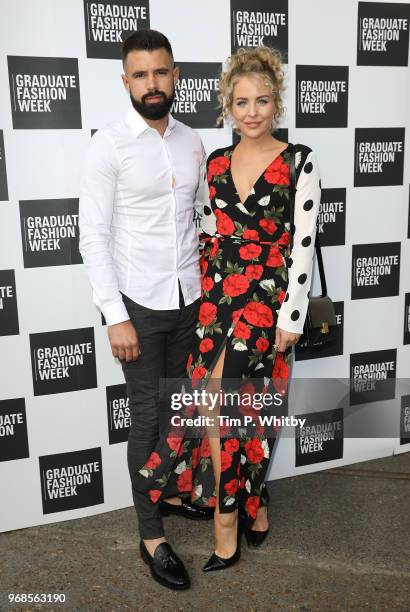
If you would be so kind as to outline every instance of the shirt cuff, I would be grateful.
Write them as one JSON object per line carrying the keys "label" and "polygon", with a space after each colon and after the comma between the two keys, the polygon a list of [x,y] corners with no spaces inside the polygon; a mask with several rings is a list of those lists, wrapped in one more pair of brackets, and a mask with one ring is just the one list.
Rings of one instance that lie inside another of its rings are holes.
{"label": "shirt cuff", "polygon": [[104,308],[103,313],[107,326],[113,325],[130,320],[130,317],[123,301],[122,300]]}
{"label": "shirt cuff", "polygon": [[285,331],[297,334],[302,334],[305,320],[305,317],[296,321],[292,321],[288,315],[284,312],[279,311],[277,322],[277,326]]}

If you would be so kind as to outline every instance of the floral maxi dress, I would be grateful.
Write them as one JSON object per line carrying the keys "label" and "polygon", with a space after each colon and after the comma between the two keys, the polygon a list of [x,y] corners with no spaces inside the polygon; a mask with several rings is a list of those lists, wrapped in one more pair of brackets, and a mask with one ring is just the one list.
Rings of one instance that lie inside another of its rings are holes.
{"label": "floral maxi dress", "polygon": [[[271,388],[280,394],[284,401],[280,409],[270,409],[270,414],[281,415],[286,404],[287,388],[292,356],[292,347],[278,353],[274,348],[276,326],[289,332],[302,333],[308,302],[321,189],[318,163],[314,151],[304,145],[295,145],[295,158],[297,189],[295,196],[294,227],[290,226],[289,192],[290,184],[289,157],[293,145],[288,144],[260,175],[247,199],[241,203],[230,170],[232,153],[235,145],[214,151],[207,160],[207,176],[209,191],[209,205],[204,207],[204,221],[214,220],[214,232],[203,236],[203,247],[200,259],[202,288],[198,320],[186,371],[191,390],[204,388],[222,350],[226,348],[222,380],[235,380],[241,397]],[[240,506],[250,519],[255,519],[259,505],[267,505],[265,479],[278,427],[263,426],[251,406],[240,404],[237,410],[241,416],[252,414],[252,427],[233,429],[220,422],[221,474],[219,496],[219,512],[230,512]],[[164,498],[184,494],[194,503],[205,506],[215,506],[216,496],[209,441],[204,427],[201,435],[190,437],[172,428],[162,435],[156,448],[138,474],[139,485],[155,503]],[[293,235],[293,245],[290,251],[291,231]]]}

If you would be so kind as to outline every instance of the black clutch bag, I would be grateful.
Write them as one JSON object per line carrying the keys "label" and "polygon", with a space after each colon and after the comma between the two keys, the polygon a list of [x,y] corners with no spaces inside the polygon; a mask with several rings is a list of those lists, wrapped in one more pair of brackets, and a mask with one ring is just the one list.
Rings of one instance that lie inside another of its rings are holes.
{"label": "black clutch bag", "polygon": [[[325,274],[320,246],[317,232],[316,231],[315,246],[315,250],[317,258],[321,287],[321,295],[317,296],[309,297],[307,313],[302,334],[297,344],[298,346],[309,349],[326,345],[330,343],[336,342],[338,329],[335,312],[334,304],[327,294],[327,290]],[[290,216],[292,243],[293,245],[293,233],[292,229],[294,218],[294,213],[296,186],[295,151],[295,145],[292,144],[290,158]]]}

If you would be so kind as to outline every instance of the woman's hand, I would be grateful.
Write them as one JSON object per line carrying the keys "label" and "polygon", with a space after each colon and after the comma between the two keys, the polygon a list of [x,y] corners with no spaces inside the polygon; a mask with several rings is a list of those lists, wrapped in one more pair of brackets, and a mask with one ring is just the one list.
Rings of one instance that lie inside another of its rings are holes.
{"label": "woman's hand", "polygon": [[297,334],[290,332],[284,330],[276,326],[275,343],[275,347],[277,347],[278,352],[283,352],[290,346],[296,344],[301,336],[301,334]]}

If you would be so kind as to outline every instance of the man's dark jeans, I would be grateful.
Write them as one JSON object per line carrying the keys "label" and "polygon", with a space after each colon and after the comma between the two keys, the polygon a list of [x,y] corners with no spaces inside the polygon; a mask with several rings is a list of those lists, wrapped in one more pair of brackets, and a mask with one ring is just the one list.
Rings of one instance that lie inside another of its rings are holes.
{"label": "man's dark jeans", "polygon": [[169,310],[154,310],[139,305],[123,294],[123,300],[139,338],[141,354],[136,361],[129,362],[121,361],[126,383],[130,409],[131,423],[128,440],[127,455],[134,503],[138,517],[140,537],[144,539],[154,539],[164,536],[162,520],[157,504],[151,502],[147,494],[136,489],[134,475],[145,463],[156,445],[161,432],[159,382],[161,378],[173,379],[182,378],[186,375],[185,368],[194,334],[199,310],[199,298],[192,304],[185,306],[180,288],[180,308]]}

